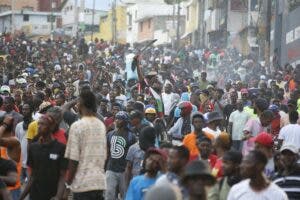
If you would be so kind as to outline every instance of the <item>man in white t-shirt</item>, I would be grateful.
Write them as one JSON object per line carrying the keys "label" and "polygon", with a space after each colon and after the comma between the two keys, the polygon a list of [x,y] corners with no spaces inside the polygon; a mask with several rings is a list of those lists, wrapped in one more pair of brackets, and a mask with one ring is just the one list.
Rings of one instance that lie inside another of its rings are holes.
{"label": "man in white t-shirt", "polygon": [[245,156],[240,166],[240,170],[241,176],[246,179],[233,186],[229,192],[227,200],[257,200],[289,200],[285,192],[275,184],[271,182],[267,179],[263,173],[265,166],[267,163],[267,158],[262,152],[254,150],[250,152],[247,156]]}
{"label": "man in white t-shirt", "polygon": [[164,112],[165,116],[169,116],[170,114],[171,109],[173,101],[172,103],[172,98],[174,94],[172,91],[172,84],[170,83],[166,83],[164,88],[164,92],[162,94],[162,98],[164,106]]}
{"label": "man in white t-shirt", "polygon": [[288,143],[293,145],[297,147],[298,148],[300,148],[300,125],[298,124],[297,123],[299,117],[297,111],[291,111],[289,114],[290,124],[285,126],[280,130],[278,138],[279,142],[279,146],[280,146],[284,143]]}
{"label": "man in white t-shirt", "polygon": [[244,135],[243,131],[245,126],[247,122],[250,118],[250,114],[244,111],[243,108],[244,108],[242,100],[238,100],[237,103],[237,110],[231,113],[229,119],[229,125],[228,129],[230,134],[231,134],[232,140],[232,146],[235,150],[240,151],[242,150],[242,139]]}

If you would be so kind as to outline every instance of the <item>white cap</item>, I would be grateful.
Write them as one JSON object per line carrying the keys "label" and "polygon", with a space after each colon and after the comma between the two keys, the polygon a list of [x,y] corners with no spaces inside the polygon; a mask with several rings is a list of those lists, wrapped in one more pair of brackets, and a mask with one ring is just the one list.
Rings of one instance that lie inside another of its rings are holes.
{"label": "white cap", "polygon": [[298,148],[294,145],[292,144],[286,143],[281,147],[280,152],[281,152],[285,150],[288,150],[296,154],[300,153],[299,152],[299,148]]}
{"label": "white cap", "polygon": [[61,66],[58,64],[57,63],[54,67],[55,71],[61,71]]}
{"label": "white cap", "polygon": [[6,92],[10,93],[10,87],[6,85],[2,85],[0,89],[1,92]]}

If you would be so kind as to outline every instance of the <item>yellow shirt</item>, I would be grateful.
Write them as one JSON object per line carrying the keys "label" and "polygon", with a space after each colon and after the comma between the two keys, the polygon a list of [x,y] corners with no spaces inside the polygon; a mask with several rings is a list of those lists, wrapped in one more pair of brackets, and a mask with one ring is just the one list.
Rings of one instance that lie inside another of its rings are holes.
{"label": "yellow shirt", "polygon": [[36,120],[32,122],[31,122],[28,127],[26,138],[32,140],[33,140],[33,139],[38,133],[38,121]]}

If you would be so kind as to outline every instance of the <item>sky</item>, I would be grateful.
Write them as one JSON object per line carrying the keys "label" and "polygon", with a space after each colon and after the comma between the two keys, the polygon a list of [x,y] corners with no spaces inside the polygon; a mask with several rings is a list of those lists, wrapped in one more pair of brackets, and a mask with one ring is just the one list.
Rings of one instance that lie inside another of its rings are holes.
{"label": "sky", "polygon": [[[111,0],[95,0],[95,8],[101,10],[107,10],[109,9]],[[93,0],[86,0],[86,7],[92,8],[93,6]]]}

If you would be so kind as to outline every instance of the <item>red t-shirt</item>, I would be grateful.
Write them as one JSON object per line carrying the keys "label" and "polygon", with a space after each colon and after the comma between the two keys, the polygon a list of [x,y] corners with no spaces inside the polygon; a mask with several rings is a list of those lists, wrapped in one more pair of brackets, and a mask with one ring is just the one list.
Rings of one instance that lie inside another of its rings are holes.
{"label": "red t-shirt", "polygon": [[59,142],[65,145],[66,145],[67,141],[66,137],[65,130],[60,128],[59,130],[54,133],[53,134],[53,138],[57,140]]}
{"label": "red t-shirt", "polygon": [[[213,154],[211,154],[208,159],[208,162],[211,168],[212,169],[213,169],[217,161],[217,156]],[[199,159],[199,156],[196,155],[190,156],[189,162],[190,161],[191,161]]]}
{"label": "red t-shirt", "polygon": [[218,158],[213,168],[212,169],[212,175],[216,177],[217,178],[221,178],[223,176],[222,163],[223,163],[222,158]]}

